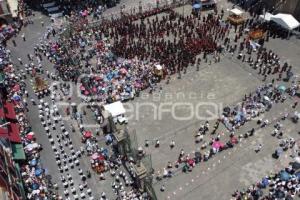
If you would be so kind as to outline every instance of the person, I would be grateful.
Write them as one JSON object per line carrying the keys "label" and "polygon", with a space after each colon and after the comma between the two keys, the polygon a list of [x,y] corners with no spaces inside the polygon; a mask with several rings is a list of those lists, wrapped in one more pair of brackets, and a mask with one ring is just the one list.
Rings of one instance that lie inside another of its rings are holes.
{"label": "person", "polygon": [[162,193],[163,192],[165,191],[165,185],[162,185],[160,189]]}
{"label": "person", "polygon": [[170,147],[172,150],[175,146],[175,141],[173,139],[170,143]]}
{"label": "person", "polygon": [[26,33],[22,33],[21,38],[22,36],[23,41],[26,41],[25,34]]}
{"label": "person", "polygon": [[21,66],[22,65],[23,65],[22,59],[19,57],[18,56],[18,60]]}
{"label": "person", "polygon": [[160,145],[160,141],[158,140],[156,140],[155,146],[157,149]]}
{"label": "person", "polygon": [[145,152],[144,151],[142,147],[140,145],[138,148],[138,154],[141,158],[143,156]]}
{"label": "person", "polygon": [[91,178],[91,173],[88,169],[87,171],[87,177],[90,178]]}
{"label": "person", "polygon": [[100,173],[99,178],[101,180],[105,180],[104,174],[102,173]]}
{"label": "person", "polygon": [[12,42],[15,48],[17,46],[16,42],[13,38]]}
{"label": "person", "polygon": [[298,101],[295,101],[292,107],[293,108],[295,109],[297,107],[298,103]]}
{"label": "person", "polygon": [[101,193],[101,198],[104,199],[106,199],[106,193],[104,192]]}
{"label": "person", "polygon": [[31,99],[32,105],[36,105],[36,103],[34,99]]}
{"label": "person", "polygon": [[262,144],[260,144],[256,147],[255,152],[258,153],[262,148]]}

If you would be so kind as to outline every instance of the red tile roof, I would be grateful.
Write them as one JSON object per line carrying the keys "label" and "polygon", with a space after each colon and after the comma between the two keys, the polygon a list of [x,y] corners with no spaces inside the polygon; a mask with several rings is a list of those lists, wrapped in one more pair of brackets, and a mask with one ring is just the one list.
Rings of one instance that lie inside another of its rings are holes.
{"label": "red tile roof", "polygon": [[9,119],[16,119],[16,115],[14,107],[16,106],[11,102],[6,102],[5,101],[4,106],[5,117]]}
{"label": "red tile roof", "polygon": [[11,123],[7,125],[7,128],[0,128],[0,137],[8,138],[11,142],[20,143],[21,143],[20,130],[20,125],[17,123]]}

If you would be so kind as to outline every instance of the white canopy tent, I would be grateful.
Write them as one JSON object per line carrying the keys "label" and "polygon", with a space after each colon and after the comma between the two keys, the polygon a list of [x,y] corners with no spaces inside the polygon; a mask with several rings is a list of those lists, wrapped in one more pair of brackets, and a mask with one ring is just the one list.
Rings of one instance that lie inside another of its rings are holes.
{"label": "white canopy tent", "polygon": [[270,21],[272,17],[273,17],[275,16],[270,13],[266,12],[264,15],[260,15],[259,17],[264,20],[266,21]]}
{"label": "white canopy tent", "polygon": [[242,11],[237,8],[233,8],[235,9],[230,10],[230,14],[231,13],[235,15],[238,15],[239,16],[243,14],[243,11]]}
{"label": "white canopy tent", "polygon": [[104,105],[104,109],[111,113],[112,117],[117,117],[117,116],[125,114],[125,112],[126,112],[124,107],[122,103],[120,102],[122,101],[118,101],[110,104]]}
{"label": "white canopy tent", "polygon": [[272,18],[271,16],[271,21],[273,21],[283,27],[289,30],[292,30],[300,26],[300,23],[290,14],[286,14],[280,13],[276,15],[275,14]]}

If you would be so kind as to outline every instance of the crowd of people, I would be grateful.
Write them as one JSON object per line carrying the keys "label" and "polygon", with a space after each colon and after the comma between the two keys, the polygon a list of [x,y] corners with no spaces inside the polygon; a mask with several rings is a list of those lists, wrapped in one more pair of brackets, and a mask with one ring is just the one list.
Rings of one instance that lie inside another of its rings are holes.
{"label": "crowd of people", "polygon": [[[207,54],[215,52],[220,49],[220,45],[216,44],[218,39],[223,39],[228,33],[228,26],[223,26],[218,22],[219,18],[211,16],[200,21],[197,16],[191,15],[184,17],[172,12],[161,19],[156,18],[151,21],[147,17],[147,24],[142,19],[140,24],[135,22],[136,18],[126,17],[116,20],[113,23],[104,21],[99,28],[86,29],[73,33],[70,38],[61,38],[61,40],[43,45],[44,53],[51,62],[55,63],[55,68],[64,80],[71,80],[77,82],[82,82],[80,88],[83,95],[96,97],[100,101],[105,102],[131,99],[139,94],[140,91],[149,88],[152,92],[156,87],[157,82],[165,78],[170,79],[170,75],[176,73],[181,76],[182,71],[186,73],[186,67],[190,64],[200,64],[202,58],[196,58],[198,54],[203,53],[203,58],[207,63]],[[89,76],[83,76],[92,72],[97,75]],[[220,60],[219,55],[215,56]],[[168,45],[168,49],[163,47]]]}
{"label": "crowd of people", "polygon": [[[243,29],[248,27],[244,24],[243,28],[235,30],[235,37],[231,39],[225,37],[224,44],[225,53],[235,58],[242,63],[247,62],[251,70],[258,70],[257,74],[263,76],[262,81],[267,82],[256,89],[255,91],[245,95],[241,103],[235,106],[225,107],[221,118],[213,125],[212,135],[217,133],[217,137],[209,136],[206,140],[209,129],[209,123],[207,122],[199,128],[195,136],[195,142],[201,144],[201,147],[191,153],[185,153],[183,148],[175,162],[169,161],[163,170],[158,171],[157,178],[159,180],[163,177],[172,177],[177,172],[179,167],[184,172],[192,171],[193,167],[198,163],[209,160],[214,155],[219,152],[233,147],[239,142],[240,138],[247,138],[254,135],[256,129],[265,127],[272,123],[272,120],[264,119],[260,116],[271,109],[279,102],[285,103],[288,96],[295,100],[291,103],[292,108],[296,108],[297,104],[297,97],[294,95],[299,92],[299,87],[293,77],[292,66],[287,63],[281,64],[279,56],[272,51],[262,47],[264,42],[269,40],[267,39],[261,40],[262,44],[257,46],[253,45],[253,42],[244,33]],[[257,128],[253,128],[241,135],[235,135],[239,128],[247,122],[257,118]],[[219,123],[223,123],[230,132],[229,138],[221,138],[223,134],[218,131]],[[246,24],[251,28],[256,26],[257,22],[255,18],[249,20]],[[286,119],[287,115],[292,116],[293,112],[278,117]],[[258,153],[262,147],[260,143],[255,150]],[[175,146],[175,142],[171,141],[170,146],[171,150]],[[283,132],[281,131],[277,137],[282,138]],[[159,142],[157,139],[155,147],[159,147]],[[288,147],[290,143],[286,142],[284,148]],[[145,146],[150,146],[147,140]],[[286,81],[288,84],[288,89],[285,85]],[[161,190],[165,190],[164,184]],[[239,41],[240,42],[239,49],[238,47]],[[272,32],[268,32],[270,35]],[[205,149],[209,147],[207,151]]]}
{"label": "crowd of people", "polygon": [[[299,178],[299,173],[294,169],[292,165],[291,165],[286,168],[282,170],[277,173],[273,173],[265,177],[257,183],[252,185],[245,190],[241,191],[235,191],[233,195],[232,195],[235,200],[250,199],[260,199],[264,200],[277,199],[284,199],[291,200],[299,197],[299,193],[300,189],[299,184],[300,179]],[[265,192],[268,194],[264,194],[264,190],[269,190]]]}
{"label": "crowd of people", "polygon": [[[90,131],[84,128],[82,119],[86,114],[84,110],[76,111],[76,103],[71,102],[66,91],[68,86],[64,84],[54,85],[50,95],[38,92],[36,96],[29,96],[25,82],[28,75],[33,78],[40,74],[50,81],[72,81],[79,84],[79,88],[84,100],[88,101],[95,100],[104,104],[131,99],[139,95],[140,91],[150,88],[150,92],[156,89],[157,83],[163,79],[170,80],[171,75],[185,73],[189,65],[196,65],[198,69],[203,59],[207,64],[209,55],[213,55],[216,63],[220,61],[222,53],[234,55],[243,62],[247,62],[252,69],[259,70],[258,74],[263,76],[263,81],[271,81],[259,87],[255,92],[246,95],[241,104],[234,107],[226,107],[220,120],[216,121],[211,130],[209,122],[205,122],[196,133],[195,142],[201,146],[192,154],[188,154],[182,148],[175,162],[169,161],[162,174],[158,174],[157,179],[173,176],[177,168],[181,168],[183,172],[190,172],[196,164],[207,161],[219,152],[233,147],[239,142],[239,138],[247,138],[253,136],[257,129],[253,128],[243,135],[236,136],[235,133],[238,128],[248,121],[271,109],[277,102],[285,102],[287,95],[294,96],[299,89],[294,81],[288,91],[283,85],[276,84],[283,80],[289,81],[293,76],[292,67],[285,63],[281,66],[279,56],[274,53],[263,48],[253,48],[253,42],[243,36],[243,28],[235,29],[235,39],[230,39],[231,25],[222,22],[222,15],[213,15],[203,16],[190,14],[183,16],[167,8],[147,12],[137,15],[127,15],[119,19],[110,21],[103,21],[99,27],[87,28],[83,26],[71,34],[71,38],[61,38],[56,41],[43,41],[34,46],[34,55],[28,54],[28,61],[18,59],[18,64],[23,69],[16,74],[9,58],[9,50],[1,49],[2,68],[5,75],[5,85],[1,89],[4,93],[7,100],[15,105],[21,130],[22,141],[27,159],[26,164],[22,165],[21,172],[25,183],[28,199],[47,198],[64,199],[97,198],[93,191],[88,187],[87,179],[92,176],[94,172],[82,170],[81,158],[89,156],[92,169],[97,172],[100,181],[105,181],[108,171],[113,179],[112,186],[114,193],[124,199],[149,199],[148,195],[139,192],[134,184],[135,173],[127,174],[122,167],[123,163],[135,163],[132,159],[115,155],[106,148],[99,146],[97,140],[98,130],[95,135]],[[40,151],[44,148],[36,142],[35,134],[31,129],[25,114],[28,108],[27,98],[38,109],[40,121],[51,145],[60,174],[61,182],[52,184],[46,178],[46,172],[40,162]],[[271,197],[283,194],[287,197],[298,193],[298,180],[291,170],[284,170],[290,175],[288,181],[283,184],[282,179],[276,177],[267,177]],[[87,15],[91,15],[95,18],[99,18],[104,9],[93,4],[89,10],[86,6],[75,8],[79,11],[76,19],[82,19],[83,25],[87,20]],[[75,146],[68,132],[81,132],[83,146]],[[237,200],[246,195],[256,196],[262,184],[249,189],[246,193],[236,193]],[[45,57],[54,64],[55,72],[45,71],[41,63]],[[103,121],[101,109],[91,106],[95,116],[95,120],[101,125]],[[223,123],[230,132],[229,138],[224,139],[218,129],[220,123]],[[57,102],[67,99],[68,105],[65,113],[58,109]],[[71,116],[75,123],[67,126],[63,120],[65,114]],[[271,123],[267,118],[258,120],[259,129]],[[49,29],[45,40],[56,36],[56,29]],[[115,139],[109,133],[105,138],[108,145],[113,144]],[[1,37],[5,40],[15,32],[10,29]],[[63,185],[63,195],[57,193],[58,185]],[[65,10],[74,10],[71,5],[65,4]],[[56,192],[49,192],[48,185],[52,185]],[[107,199],[105,192],[99,195],[102,200]],[[174,148],[175,142],[171,140],[170,149]],[[158,148],[160,144],[157,139],[155,146]],[[289,194],[282,191],[286,188]],[[24,43],[27,40],[22,35]],[[143,154],[143,148],[138,149]],[[80,182],[74,180],[80,177]],[[286,78],[281,77],[286,73]],[[277,78],[273,77],[278,74]]]}
{"label": "crowd of people", "polygon": [[1,82],[1,100],[4,105],[11,106],[10,113],[12,116],[15,112],[15,122],[10,122],[9,126],[11,126],[10,130],[16,131],[16,137],[13,142],[21,143],[24,148],[24,152],[26,157],[24,162],[20,163],[20,170],[21,176],[24,182],[25,189],[27,194],[27,199],[45,198],[49,197],[48,183],[48,179],[45,178],[47,174],[40,161],[40,153],[42,149],[42,146],[36,142],[35,134],[32,130],[31,126],[29,122],[26,114],[28,110],[27,105],[28,105],[26,100],[27,96],[25,92],[26,88],[26,84],[24,80],[22,75],[17,72],[11,60],[10,55],[10,51],[2,47],[0,51],[1,57],[1,70],[0,68],[1,73],[4,78]]}

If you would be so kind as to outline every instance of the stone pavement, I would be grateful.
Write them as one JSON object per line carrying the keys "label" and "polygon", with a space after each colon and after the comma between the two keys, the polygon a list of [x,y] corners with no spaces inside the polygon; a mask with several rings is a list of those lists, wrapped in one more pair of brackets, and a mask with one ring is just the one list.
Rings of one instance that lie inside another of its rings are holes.
{"label": "stone pavement", "polygon": [[[150,103],[152,106],[141,106],[138,112],[134,112],[133,118],[129,122],[129,127],[136,130],[139,144],[143,146],[145,139],[154,141],[158,138],[161,142],[161,148],[149,147],[146,151],[152,154],[153,165],[156,170],[165,166],[168,160],[174,160],[182,147],[187,152],[191,152],[196,149],[193,139],[194,133],[202,122],[194,118],[182,121],[175,120],[169,112],[161,112],[161,120],[154,120],[153,109],[158,107],[164,103],[170,102],[175,103],[184,102],[190,104],[174,110],[179,117],[188,117],[187,109],[190,105],[195,106],[200,102],[217,104],[219,107],[236,104],[242,98],[244,94],[254,90],[262,82],[255,72],[248,69],[239,62],[229,56],[225,56],[220,63],[210,65],[202,63],[199,73],[195,68],[189,68],[187,74],[182,74],[182,79],[178,81],[175,75],[168,86],[163,83],[163,89],[161,93],[148,95],[147,91],[142,93],[140,97],[127,104],[135,108],[142,104]],[[206,163],[202,163],[194,169],[191,173],[179,175],[163,182],[166,186],[166,191],[162,193],[158,191],[162,183],[158,182],[155,186],[159,199],[229,199],[231,194],[235,189],[242,188],[258,180],[272,170],[277,170],[287,165],[289,160],[288,152],[277,161],[270,157],[278,145],[278,140],[269,136],[273,128],[269,127],[258,132],[256,136],[247,140],[232,150],[223,152],[213,158]],[[39,22],[44,21],[46,25],[50,23],[48,18],[37,14],[38,17],[34,18],[34,24],[22,29],[26,36],[26,42],[22,42],[20,37],[15,39],[18,44],[17,48],[8,42],[9,48],[12,52],[13,61],[19,57],[27,61],[27,53],[33,52],[33,45],[43,39],[44,29]],[[44,148],[41,155],[43,165],[52,176],[55,182],[59,182],[59,174],[57,167],[52,150],[45,133],[39,122],[37,109],[30,106],[29,118],[34,130],[37,134],[38,142],[42,144]],[[300,69],[296,68],[300,60],[300,49],[299,40],[292,38],[288,40],[271,40],[265,45],[283,57],[282,61],[286,60],[293,65],[295,70],[299,73]],[[109,181],[99,182],[96,175],[89,180],[89,186],[97,193],[104,191],[110,196],[111,192]],[[299,127],[286,120],[284,127],[288,127],[287,133],[297,139]],[[211,116],[211,107],[202,105],[198,111],[206,117]],[[277,116],[288,106],[284,104],[271,111],[269,116]],[[119,9],[120,5],[137,5],[136,1],[128,0],[107,12],[109,13]],[[253,148],[259,143],[263,143],[263,150],[256,155]],[[79,134],[70,136],[76,145],[81,146]],[[80,161],[85,169],[89,169],[89,160],[85,158]],[[44,61],[44,65],[47,70],[54,71],[51,63]],[[171,152],[168,145],[172,139],[176,142],[176,146]],[[232,7],[223,0],[220,4],[225,8]],[[244,127],[243,132],[251,127]],[[33,95],[30,89],[28,94]],[[28,79],[28,87],[31,84]],[[188,95],[193,93],[192,97]]]}

